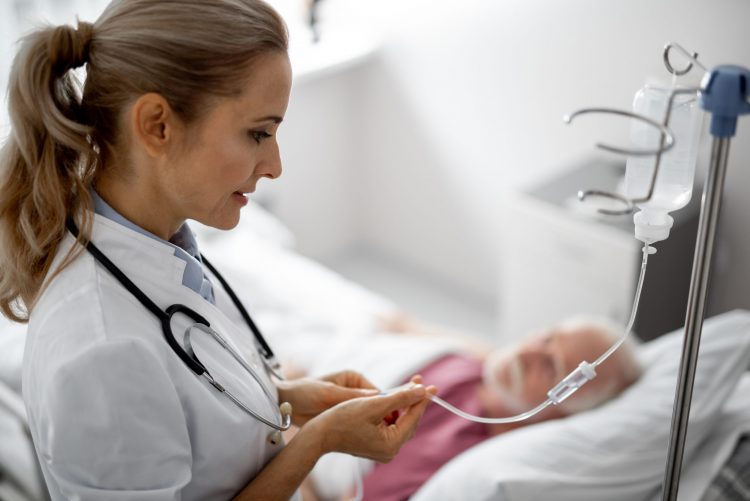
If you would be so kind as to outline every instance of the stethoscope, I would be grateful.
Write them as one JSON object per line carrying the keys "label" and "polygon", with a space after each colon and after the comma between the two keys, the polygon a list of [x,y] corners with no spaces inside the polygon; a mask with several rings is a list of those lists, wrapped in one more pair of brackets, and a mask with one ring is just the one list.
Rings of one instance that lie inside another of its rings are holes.
{"label": "stethoscope", "polygon": [[[171,348],[196,375],[204,377],[216,390],[225,395],[236,405],[251,416],[275,430],[268,435],[269,443],[276,445],[282,441],[281,432],[291,428],[292,405],[285,401],[279,405],[279,422],[275,423],[262,416],[246,405],[217,381],[213,377],[194,352],[191,342],[191,333],[194,329],[210,335],[220,346],[229,352],[232,356],[253,378],[260,386],[269,402],[275,407],[276,399],[257,373],[231,345],[213,329],[205,318],[190,308],[182,304],[173,304],[163,311],[108,258],[90,240],[84,244],[89,253],[113,275],[140,303],[160,320],[164,337]],[[284,379],[280,372],[280,365],[260,331],[239,299],[224,278],[208,260],[201,254],[202,261],[219,281],[224,289],[258,341],[261,358],[266,369],[280,380]],[[186,329],[184,337],[185,349],[178,343],[172,331],[171,324],[172,316],[181,312],[196,323]],[[65,225],[77,240],[79,236],[78,227],[69,219]]]}

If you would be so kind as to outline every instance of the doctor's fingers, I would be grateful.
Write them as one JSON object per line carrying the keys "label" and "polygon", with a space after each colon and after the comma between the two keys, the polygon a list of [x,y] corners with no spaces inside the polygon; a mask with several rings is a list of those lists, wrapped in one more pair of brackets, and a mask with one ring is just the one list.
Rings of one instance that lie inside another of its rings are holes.
{"label": "doctor's fingers", "polygon": [[[329,452],[341,452],[371,459],[381,462],[386,462],[393,458],[403,444],[413,433],[424,406],[428,402],[426,389],[422,387],[402,390],[389,395],[355,399],[344,402],[330,409],[311,421],[310,424],[321,428],[324,449]],[[404,418],[400,424],[387,424],[384,419],[399,409],[406,409],[406,413],[410,415],[409,419]]]}
{"label": "doctor's fingers", "polygon": [[436,393],[437,389],[433,386],[425,388],[421,383],[413,386],[404,388],[385,395],[373,398],[373,410],[388,416],[394,411],[405,409],[409,408],[423,401],[429,402],[429,398]]}
{"label": "doctor's fingers", "polygon": [[408,408],[402,413],[399,414],[394,424],[397,431],[406,434],[406,441],[413,435],[424,412],[427,406],[431,401],[430,397],[436,394],[437,390],[434,386],[426,387],[426,398],[419,401]]}
{"label": "doctor's fingers", "polygon": [[331,407],[348,400],[356,398],[377,396],[379,393],[377,389],[353,388],[348,388],[340,386],[334,386],[329,388],[326,396],[325,397],[325,408]]}
{"label": "doctor's fingers", "polygon": [[402,443],[411,439],[415,433],[421,419],[427,407],[430,403],[430,399],[425,399],[410,407],[399,415],[394,424],[388,426],[387,431],[397,435],[397,440]]}
{"label": "doctor's fingers", "polygon": [[407,408],[405,412],[400,415],[394,424],[387,425],[384,423],[380,425],[380,429],[382,438],[380,442],[374,444],[370,454],[370,458],[382,463],[388,462],[394,458],[404,444],[414,436],[420,420],[427,406],[431,402],[426,397],[415,404]]}
{"label": "doctor's fingers", "polygon": [[350,388],[373,389],[377,389],[377,387],[364,376],[358,372],[350,370],[347,370],[321,377],[321,380],[331,382],[344,387]]}

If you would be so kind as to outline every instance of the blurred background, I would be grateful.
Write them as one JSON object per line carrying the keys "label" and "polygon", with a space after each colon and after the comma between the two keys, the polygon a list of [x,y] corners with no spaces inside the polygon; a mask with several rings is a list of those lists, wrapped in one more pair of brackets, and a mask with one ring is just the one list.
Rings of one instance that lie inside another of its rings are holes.
{"label": "blurred background", "polygon": [[[299,252],[390,298],[420,318],[495,339],[514,337],[571,314],[596,312],[623,322],[629,312],[640,256],[629,219],[600,219],[572,201],[577,189],[615,187],[622,179],[624,159],[597,153],[594,142],[628,143],[628,121],[606,116],[582,118],[566,127],[560,117],[580,107],[605,106],[630,109],[634,93],[647,81],[670,81],[661,59],[663,44],[672,40],[697,53],[707,67],[728,62],[750,67],[750,3],[746,0],[636,0],[620,1],[582,0],[483,1],[411,0],[272,0],[290,26],[295,81],[288,113],[279,135],[285,172],[279,180],[260,187],[255,199],[291,229]],[[750,232],[746,231],[750,204],[750,119],[741,120],[732,146],[708,307],[711,314],[750,305]],[[691,205],[676,214],[674,234],[651,260],[638,329],[645,337],[682,325],[700,192],[697,187]],[[16,39],[42,20],[57,23],[94,21],[107,2],[100,0],[2,0],[0,7],[0,78],[5,88]],[[708,140],[703,141],[698,168],[699,180],[707,165]],[[9,134],[6,103],[3,95],[0,135]],[[680,82],[697,85],[701,75],[695,70]]]}

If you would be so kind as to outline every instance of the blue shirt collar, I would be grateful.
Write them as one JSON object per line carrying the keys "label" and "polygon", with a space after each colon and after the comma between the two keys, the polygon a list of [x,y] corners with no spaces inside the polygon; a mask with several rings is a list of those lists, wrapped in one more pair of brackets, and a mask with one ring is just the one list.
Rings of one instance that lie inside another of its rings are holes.
{"label": "blue shirt collar", "polygon": [[128,220],[107,203],[93,189],[91,192],[94,203],[94,209],[96,214],[107,218],[143,235],[147,236],[174,248],[174,255],[186,263],[182,284],[200,295],[210,302],[214,304],[214,297],[212,285],[210,281],[203,271],[202,262],[197,242],[187,223],[183,224],[170,240],[166,241]]}

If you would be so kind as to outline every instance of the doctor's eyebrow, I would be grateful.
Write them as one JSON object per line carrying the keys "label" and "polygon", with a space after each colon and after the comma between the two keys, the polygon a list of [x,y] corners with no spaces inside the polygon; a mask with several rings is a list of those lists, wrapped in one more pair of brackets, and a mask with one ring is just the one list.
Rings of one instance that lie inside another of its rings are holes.
{"label": "doctor's eyebrow", "polygon": [[283,121],[283,117],[282,117],[275,115],[271,115],[263,117],[253,120],[255,122],[262,122],[271,121],[277,124],[279,124]]}

